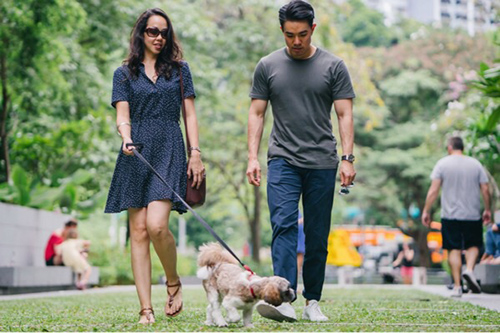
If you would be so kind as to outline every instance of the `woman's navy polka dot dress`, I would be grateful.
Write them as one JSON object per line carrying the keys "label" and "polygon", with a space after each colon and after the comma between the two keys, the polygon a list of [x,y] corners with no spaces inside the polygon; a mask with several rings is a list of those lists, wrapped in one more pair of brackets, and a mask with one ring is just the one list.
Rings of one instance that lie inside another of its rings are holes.
{"label": "woman's navy polka dot dress", "polygon": [[[164,76],[159,77],[156,83],[152,82],[145,73],[145,68],[141,64],[139,78],[132,78],[126,66],[120,67],[114,72],[112,98],[112,104],[115,108],[118,101],[128,101],[130,108],[131,133],[133,142],[144,143],[141,153],[179,195],[184,198],[187,184],[187,167],[185,147],[180,126],[181,95],[179,71],[173,68],[171,77],[167,80]],[[129,208],[135,208],[146,207],[150,202],[169,198],[173,203],[172,209],[182,213],[186,212],[186,208],[170,190],[136,157],[124,155],[120,149],[108,196],[105,213],[116,213]],[[182,70],[184,87],[184,98],[194,97],[195,93],[191,75],[188,64],[183,62]]]}

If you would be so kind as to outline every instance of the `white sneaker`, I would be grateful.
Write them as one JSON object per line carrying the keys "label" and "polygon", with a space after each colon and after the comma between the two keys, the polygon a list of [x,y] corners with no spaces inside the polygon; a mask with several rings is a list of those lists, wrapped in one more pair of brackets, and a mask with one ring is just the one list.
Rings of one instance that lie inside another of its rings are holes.
{"label": "white sneaker", "polygon": [[307,302],[310,303],[304,307],[303,316],[302,314],[302,319],[306,320],[315,321],[327,321],[329,318],[324,315],[321,311],[317,300],[311,300]]}
{"label": "white sneaker", "polygon": [[454,287],[451,294],[451,297],[455,297],[458,298],[462,297],[462,288],[460,287]]}
{"label": "white sneaker", "polygon": [[264,301],[259,301],[256,306],[256,309],[259,314],[264,317],[270,319],[281,322],[284,321],[293,322],[297,320],[297,317],[294,309],[290,303],[282,303],[280,306],[276,307]]}
{"label": "white sneaker", "polygon": [[481,288],[477,281],[477,280],[473,272],[469,271],[465,271],[462,275],[462,276],[465,280],[467,284],[467,287],[474,293],[481,293]]}

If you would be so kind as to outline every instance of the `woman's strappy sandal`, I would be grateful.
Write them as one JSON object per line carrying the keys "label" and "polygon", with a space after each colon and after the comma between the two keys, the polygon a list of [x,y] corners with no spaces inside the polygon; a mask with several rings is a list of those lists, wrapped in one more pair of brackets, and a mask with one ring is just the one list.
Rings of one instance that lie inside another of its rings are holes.
{"label": "woman's strappy sandal", "polygon": [[[177,283],[169,286],[168,281],[166,282],[168,298],[167,303],[165,309],[166,311],[168,306],[169,309],[173,305],[175,297],[178,293],[180,289],[181,291],[182,285],[180,281]],[[168,317],[175,317],[180,314],[183,308],[183,304],[181,301],[181,304],[178,310],[172,314],[168,314],[165,310],[165,313]],[[174,293],[170,293],[169,288],[174,288],[172,287],[177,287],[177,288]]]}
{"label": "woman's strappy sandal", "polygon": [[153,309],[151,308],[143,308],[139,313],[140,317],[145,316],[147,320],[147,322],[143,322],[139,321],[139,323],[144,324],[151,324],[155,322],[154,313]]}

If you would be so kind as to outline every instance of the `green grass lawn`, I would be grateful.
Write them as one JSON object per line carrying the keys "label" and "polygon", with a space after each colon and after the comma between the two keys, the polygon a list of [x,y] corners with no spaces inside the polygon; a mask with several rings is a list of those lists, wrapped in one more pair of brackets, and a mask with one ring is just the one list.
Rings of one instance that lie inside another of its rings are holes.
{"label": "green grass lawn", "polygon": [[[241,324],[233,324],[226,328],[208,327],[203,324],[207,302],[202,288],[184,288],[184,311],[177,318],[167,318],[162,312],[166,295],[164,288],[155,286],[153,290],[153,305],[156,311],[156,323],[148,326],[137,325],[139,307],[136,294],[132,292],[99,294],[85,294],[74,296],[21,300],[0,301],[0,331],[7,331],[316,331],[500,331],[500,313],[467,303],[407,289],[375,289],[361,286],[354,289],[326,288],[321,304],[324,313],[331,319],[327,322],[315,323],[300,320],[294,323],[279,323],[264,319],[255,312],[253,316],[254,329],[244,329]],[[300,318],[304,302],[301,296],[294,305]]]}

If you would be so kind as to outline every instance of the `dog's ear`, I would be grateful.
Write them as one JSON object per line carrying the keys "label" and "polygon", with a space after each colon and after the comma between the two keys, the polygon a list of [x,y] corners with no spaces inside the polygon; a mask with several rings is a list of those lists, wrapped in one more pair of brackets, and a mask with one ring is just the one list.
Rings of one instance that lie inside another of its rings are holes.
{"label": "dog's ear", "polygon": [[264,301],[275,306],[278,306],[282,304],[281,294],[277,285],[271,282],[269,282],[264,288]]}

